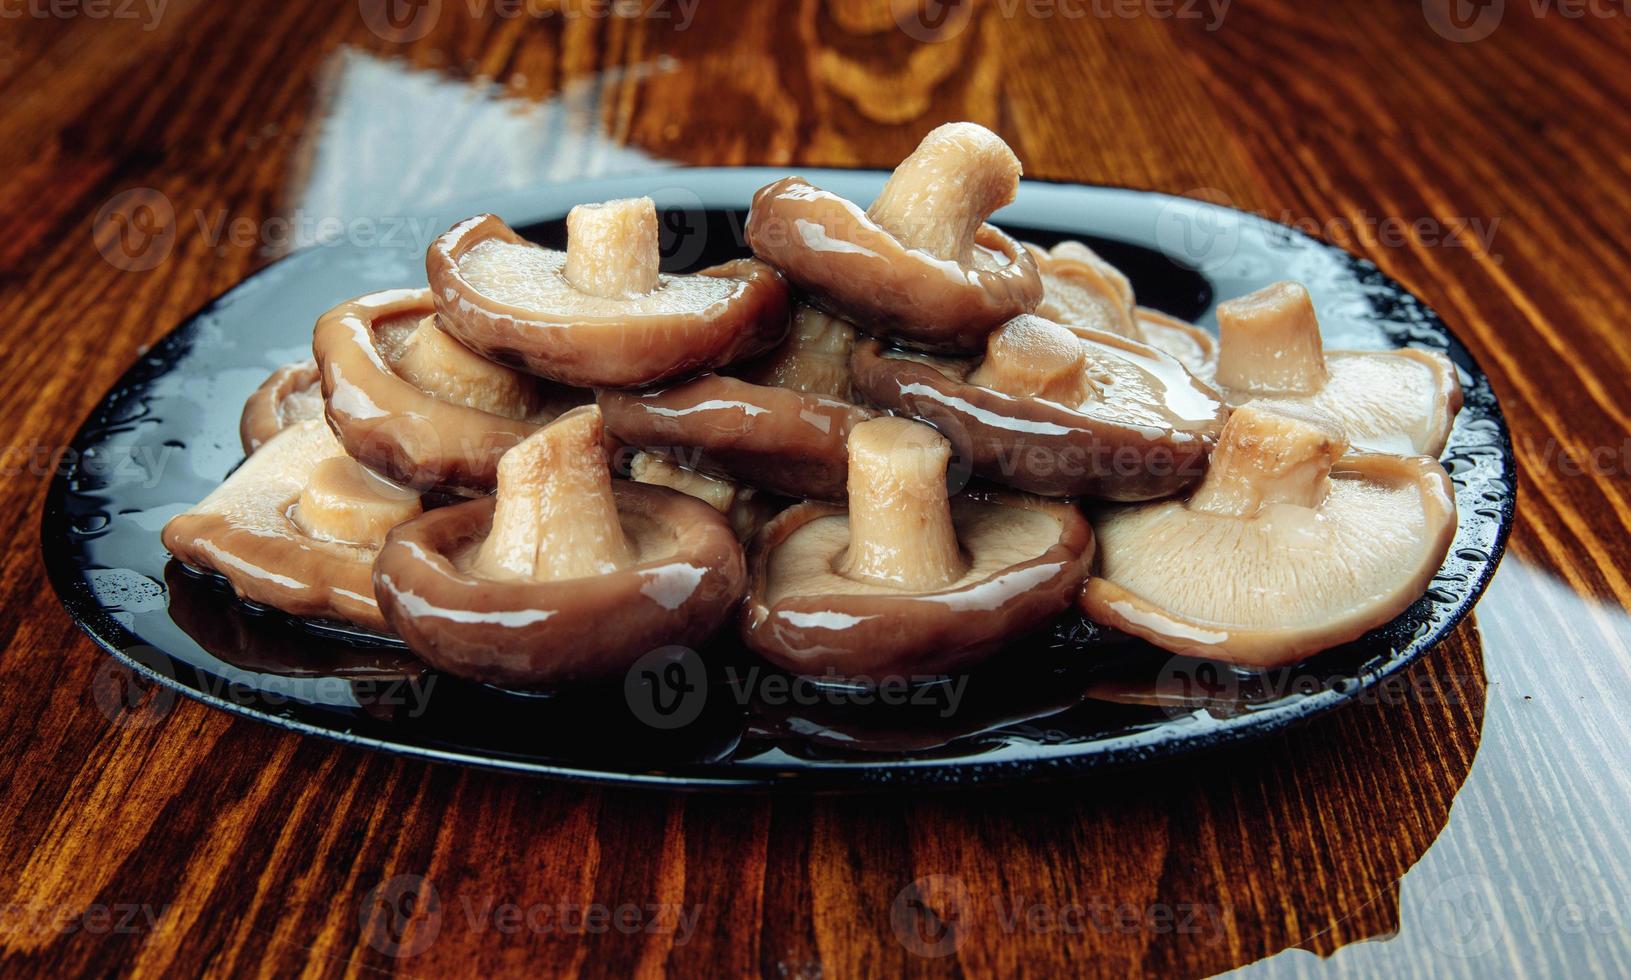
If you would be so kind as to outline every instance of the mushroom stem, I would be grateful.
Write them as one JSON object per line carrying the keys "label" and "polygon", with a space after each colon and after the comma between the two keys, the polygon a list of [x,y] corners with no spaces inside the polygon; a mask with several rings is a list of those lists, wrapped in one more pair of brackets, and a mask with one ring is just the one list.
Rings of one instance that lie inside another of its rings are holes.
{"label": "mushroom stem", "polygon": [[796,309],[791,332],[785,342],[756,368],[750,380],[768,385],[847,400],[852,400],[852,388],[848,362],[857,336],[855,328],[845,321],[810,307],[801,305]]}
{"label": "mushroom stem", "polygon": [[1307,289],[1295,282],[1281,282],[1240,298],[1219,304],[1217,313],[1220,331],[1217,382],[1229,388],[1246,392],[1309,393],[1317,391],[1326,384],[1327,373],[1317,316]]}
{"label": "mushroom stem", "polygon": [[563,275],[572,286],[581,292],[604,298],[626,298],[650,294],[658,288],[660,255],[656,209],[652,198],[642,197],[574,207],[567,217],[568,245]]}
{"label": "mushroom stem", "polygon": [[1086,348],[1069,329],[1033,315],[1024,315],[1007,322],[990,336],[984,361],[968,378],[969,383],[1019,397],[1034,397],[1074,407],[1099,396],[1100,390],[1088,375],[1089,360]]}
{"label": "mushroom stem", "polygon": [[945,477],[951,454],[950,443],[935,430],[917,421],[896,417],[883,417],[856,424],[849,439],[849,547],[840,561],[839,574],[854,580],[876,583],[911,592],[928,592],[956,582],[970,566],[959,545],[951,517]]}
{"label": "mushroom stem", "polygon": [[419,515],[422,509],[419,495],[373,473],[349,457],[335,456],[323,460],[314,467],[290,515],[294,523],[308,536],[316,539],[379,548],[390,529]]}
{"label": "mushroom stem", "polygon": [[603,424],[600,410],[592,405],[570,411],[506,453],[499,463],[497,501],[492,527],[473,565],[477,570],[497,578],[517,578],[546,581],[585,577],[617,570],[633,562],[632,550],[620,522],[611,488],[611,475],[602,440]]}
{"label": "mushroom stem", "polygon": [[979,125],[964,122],[944,125],[930,132],[915,151],[899,165],[867,213],[871,219],[909,247],[919,249],[939,258],[967,265],[972,259],[976,233],[991,214],[1014,200],[1023,168],[1011,149],[997,135]]}
{"label": "mushroom stem", "polygon": [[435,315],[424,318],[406,340],[394,365],[397,374],[417,387],[444,400],[506,418],[519,420],[535,414],[539,406],[537,386],[533,379],[483,358],[440,329]]}
{"label": "mushroom stem", "polygon": [[1329,487],[1329,475],[1335,463],[1346,451],[1346,438],[1324,419],[1300,417],[1250,404],[1237,409],[1223,428],[1206,476],[1188,503],[1188,509],[1226,516],[1247,517],[1277,503],[1312,508],[1322,502]]}

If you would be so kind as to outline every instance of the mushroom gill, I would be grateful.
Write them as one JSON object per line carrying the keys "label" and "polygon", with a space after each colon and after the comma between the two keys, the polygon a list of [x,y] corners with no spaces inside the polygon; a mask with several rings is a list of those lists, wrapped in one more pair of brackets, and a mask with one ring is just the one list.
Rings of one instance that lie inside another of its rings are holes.
{"label": "mushroom gill", "polygon": [[536,379],[483,358],[440,329],[435,314],[423,318],[395,351],[392,365],[397,374],[417,387],[446,401],[512,420],[532,419],[541,411],[543,399]]}

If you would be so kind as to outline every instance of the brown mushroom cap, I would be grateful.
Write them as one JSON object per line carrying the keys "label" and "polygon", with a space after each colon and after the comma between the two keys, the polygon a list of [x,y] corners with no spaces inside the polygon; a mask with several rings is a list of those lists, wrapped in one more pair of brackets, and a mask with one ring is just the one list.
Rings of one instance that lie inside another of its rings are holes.
{"label": "brown mushroom cap", "polygon": [[1444,354],[1408,348],[1388,351],[1323,351],[1318,319],[1307,290],[1298,283],[1282,282],[1218,306],[1220,332],[1217,383],[1232,405],[1256,402],[1293,411],[1310,410],[1329,416],[1340,424],[1354,448],[1365,451],[1436,457],[1442,453],[1464,398],[1455,368]]}
{"label": "brown mushroom cap", "polygon": [[836,399],[778,387],[759,385],[720,375],[708,375],[677,386],[644,392],[602,390],[596,393],[608,430],[621,440],[636,447],[668,453],[689,468],[727,477],[781,495],[836,501],[844,500],[847,462],[846,442],[853,426],[876,415],[873,411]]}
{"label": "brown mushroom cap", "polygon": [[387,483],[347,457],[338,441],[321,420],[313,419],[291,425],[264,444],[219,487],[197,505],[168,522],[162,532],[163,543],[178,561],[225,576],[239,596],[301,617],[344,620],[381,632],[387,629],[374,596],[370,570],[387,528],[420,512],[419,495]]}
{"label": "brown mushroom cap", "polygon": [[575,210],[569,218],[568,252],[560,252],[529,244],[494,215],[482,215],[458,224],[434,243],[426,256],[429,279],[446,330],[486,357],[570,385],[622,388],[654,384],[707,371],[762,353],[783,339],[789,324],[791,301],[787,283],[773,268],[754,259],[739,259],[688,276],[658,275],[655,207],[646,199]]}
{"label": "brown mushroom cap", "polygon": [[1227,425],[1206,480],[1189,500],[1105,509],[1094,521],[1100,540],[1101,568],[1082,593],[1082,606],[1093,620],[1145,639],[1172,652],[1261,668],[1278,667],[1355,638],[1401,614],[1422,595],[1445,558],[1457,525],[1453,489],[1445,470],[1432,458],[1366,454],[1344,455],[1345,441],[1322,421],[1288,416],[1260,405],[1238,408]]}
{"label": "brown mushroom cap", "polygon": [[240,421],[240,437],[246,455],[252,453],[273,436],[295,422],[322,417],[323,404],[319,381],[319,372],[315,361],[308,360],[281,366],[247,398]]}
{"label": "brown mushroom cap", "polygon": [[397,482],[423,489],[484,492],[493,488],[500,456],[573,403],[587,400],[589,392],[559,388],[483,360],[424,320],[435,315],[429,290],[403,289],[372,294],[338,306],[319,319],[313,337],[327,419],[350,455]]}
{"label": "brown mushroom cap", "polygon": [[745,232],[755,254],[780,269],[818,306],[857,325],[862,330],[918,349],[950,353],[978,352],[990,332],[1013,316],[1033,310],[1042,297],[1042,281],[1032,257],[1019,243],[983,219],[1014,199],[1020,172],[1018,161],[1003,142],[984,128],[962,122],[938,128],[901,164],[869,211],[794,176],[770,184],[755,195]]}
{"label": "brown mushroom cap", "polygon": [[[884,349],[877,341],[860,341],[851,362],[855,385],[871,404],[928,421],[942,431],[981,477],[1047,496],[1090,496],[1115,500],[1143,500],[1169,495],[1195,483],[1204,473],[1206,457],[1228,413],[1216,393],[1190,375],[1174,357],[1117,335],[1085,330],[1070,331],[1035,317],[1020,317],[992,336],[984,362],[946,360]],[[1008,371],[992,371],[998,361],[1007,363]],[[1006,391],[981,384],[1004,384]]]}
{"label": "brown mushroom cap", "polygon": [[589,406],[568,413],[505,456],[497,495],[437,510],[394,530],[375,564],[374,581],[386,618],[414,651],[434,666],[460,676],[505,686],[532,687],[613,677],[627,670],[639,656],[666,645],[699,645],[719,628],[741,596],[744,576],[742,549],[729,523],[706,502],[666,488],[610,479],[597,409]]}
{"label": "brown mushroom cap", "polygon": [[1093,532],[1083,516],[1070,505],[1017,494],[988,492],[947,499],[944,480],[951,447],[930,428],[903,418],[881,418],[860,424],[852,436],[850,512],[817,502],[798,505],[780,514],[756,537],[750,553],[748,593],[740,624],[745,643],[772,661],[795,673],[878,680],[890,676],[946,673],[963,669],[1068,608],[1093,559]]}

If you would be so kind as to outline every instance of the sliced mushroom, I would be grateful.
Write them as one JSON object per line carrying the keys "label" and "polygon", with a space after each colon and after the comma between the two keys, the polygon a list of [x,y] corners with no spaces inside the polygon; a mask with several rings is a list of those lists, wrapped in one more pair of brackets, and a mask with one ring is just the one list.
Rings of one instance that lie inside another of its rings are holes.
{"label": "sliced mushroom", "polygon": [[772,183],[755,194],[745,233],[756,255],[780,269],[819,306],[869,332],[918,349],[951,353],[976,353],[996,327],[1015,316],[1033,310],[1042,297],[1043,287],[1034,259],[1018,242],[984,221],[990,214],[1014,200],[1022,168],[1009,147],[991,131],[970,123],[955,123],[936,128],[898,168],[868,212],[795,176]]}
{"label": "sliced mushroom", "polygon": [[619,387],[650,385],[699,373],[763,353],[785,337],[792,307],[787,283],[774,269],[755,259],[736,260],[690,275],[659,274],[658,216],[650,198],[575,207],[567,218],[568,244],[565,253],[529,244],[494,215],[482,215],[458,224],[433,244],[426,259],[429,278],[445,330],[484,356],[569,385]]}
{"label": "sliced mushroom", "polygon": [[1036,262],[1044,285],[1044,298],[1034,312],[1040,316],[1066,326],[1088,328],[1142,341],[1133,289],[1127,277],[1081,241],[1064,241],[1047,250],[1027,242],[1025,246]]}
{"label": "sliced mushroom", "polygon": [[599,410],[588,405],[565,414],[505,455],[500,467],[497,495],[432,511],[394,531],[376,563],[374,581],[386,618],[413,650],[433,666],[467,678],[506,686],[533,687],[618,676],[643,654],[665,645],[699,645],[719,628],[742,595],[744,568],[741,546],[727,520],[705,502],[670,489],[611,479]]}
{"label": "sliced mushroom", "polygon": [[728,519],[740,540],[749,540],[773,517],[777,509],[772,502],[754,488],[725,479],[711,476],[683,467],[671,459],[659,454],[638,451],[630,462],[630,475],[633,482],[667,487],[703,500]]}
{"label": "sliced mushroom", "polygon": [[273,436],[295,422],[323,417],[323,405],[316,362],[309,360],[282,366],[266,379],[246,401],[240,421],[240,437],[246,455],[252,453]]}
{"label": "sliced mushroom", "polygon": [[1074,331],[1034,316],[1021,316],[992,334],[983,360],[957,361],[887,350],[874,340],[858,342],[851,364],[856,387],[872,404],[933,423],[981,476],[1020,489],[1051,496],[1090,496],[1116,500],[1143,500],[1173,494],[1197,482],[1228,412],[1215,392],[1191,376],[1173,356],[1116,335],[1078,328]]}
{"label": "sliced mushroom", "polygon": [[318,320],[313,339],[327,419],[351,456],[396,481],[422,489],[485,492],[494,486],[499,457],[565,409],[588,400],[589,392],[556,387],[479,357],[441,329],[428,290],[395,290],[369,295],[336,307]]}
{"label": "sliced mushroom", "polygon": [[1256,402],[1293,408],[1300,406],[1328,415],[1340,423],[1353,446],[1364,451],[1440,456],[1463,399],[1456,370],[1444,354],[1407,348],[1387,351],[1323,351],[1318,319],[1306,288],[1297,283],[1283,282],[1218,306],[1220,332],[1217,382],[1233,404]]}
{"label": "sliced mushroom", "polygon": [[1346,441],[1327,420],[1288,415],[1253,403],[1236,410],[1226,426],[1207,477],[1189,500],[1108,509],[1094,521],[1100,539],[1101,568],[1082,593],[1083,608],[1094,621],[1139,636],[1169,651],[1260,668],[1278,667],[1355,638],[1401,614],[1423,594],[1444,560],[1457,524],[1453,490],[1445,470],[1432,458],[1346,453]]}
{"label": "sliced mushroom", "polygon": [[320,419],[298,422],[271,438],[205,500],[168,522],[162,532],[163,544],[180,562],[224,576],[239,596],[304,618],[345,620],[381,632],[387,628],[375,599],[371,578],[372,563],[390,528],[422,513],[419,494],[384,480],[345,455],[343,448]]}
{"label": "sliced mushroom", "polygon": [[715,475],[723,476],[779,495],[843,501],[847,467],[846,441],[853,426],[876,415],[871,410],[826,396],[758,384],[720,375],[706,375],[686,384],[644,392],[600,390],[596,400],[605,415],[607,428],[619,439],[638,448],[669,453],[688,467]]}
{"label": "sliced mushroom", "polygon": [[887,416],[856,425],[850,440],[849,511],[817,503],[800,504],[780,514],[754,540],[749,567],[749,593],[740,622],[748,646],[793,673],[879,680],[892,676],[949,673],[969,666],[1067,609],[1094,556],[1092,530],[1078,511],[1067,504],[1017,494],[979,493],[948,499],[946,481],[951,448],[946,439],[919,422]]}
{"label": "sliced mushroom", "polygon": [[849,371],[849,362],[856,339],[855,326],[808,305],[799,304],[795,309],[792,328],[786,340],[763,358],[727,372],[756,384],[785,388],[851,402],[855,399]]}

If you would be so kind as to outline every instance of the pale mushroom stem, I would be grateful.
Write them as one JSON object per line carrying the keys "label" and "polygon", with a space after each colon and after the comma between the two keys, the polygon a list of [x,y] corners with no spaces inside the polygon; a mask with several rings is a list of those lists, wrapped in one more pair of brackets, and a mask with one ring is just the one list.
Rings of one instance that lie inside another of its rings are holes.
{"label": "pale mushroom stem", "polygon": [[393,366],[397,374],[417,387],[446,401],[510,419],[526,419],[538,411],[540,401],[537,383],[532,378],[481,357],[441,329],[433,314],[421,321],[405,342]]}
{"label": "pale mushroom stem", "polygon": [[970,383],[1019,397],[1033,397],[1077,407],[1100,394],[1100,390],[1088,374],[1090,364],[1086,348],[1069,329],[1036,316],[1024,315],[1007,322],[989,337],[985,359],[968,378]]}
{"label": "pale mushroom stem", "polygon": [[787,338],[750,380],[791,390],[850,400],[852,395],[849,362],[856,338],[856,329],[845,321],[802,304],[795,312],[792,329]]}
{"label": "pale mushroom stem", "polygon": [[613,571],[633,563],[633,552],[621,525],[612,492],[610,470],[602,443],[603,423],[598,407],[588,406],[567,413],[506,453],[499,463],[497,501],[492,528],[474,563],[477,569],[491,576],[547,581],[586,577]]}
{"label": "pale mushroom stem", "polygon": [[737,483],[708,476],[682,467],[667,458],[646,452],[638,452],[630,462],[630,477],[636,482],[670,488],[704,501],[720,513],[728,515],[742,488]]}
{"label": "pale mushroom stem", "polygon": [[977,231],[991,214],[1014,200],[1022,170],[1019,160],[998,135],[973,123],[952,123],[933,130],[897,168],[867,213],[872,220],[906,244],[941,259],[970,264]]}
{"label": "pale mushroom stem", "polygon": [[649,197],[573,207],[567,218],[568,243],[563,275],[572,286],[581,292],[604,298],[627,298],[651,294],[659,285],[660,248],[655,204]]}
{"label": "pale mushroom stem", "polygon": [[420,495],[376,475],[351,458],[339,456],[325,459],[314,467],[290,515],[296,525],[311,538],[375,548],[382,546],[389,529],[422,514]]}
{"label": "pale mushroom stem", "polygon": [[952,522],[945,478],[952,450],[948,441],[930,427],[910,419],[883,417],[856,424],[849,438],[849,546],[840,563],[841,576],[912,592],[927,592],[947,586],[962,577],[969,567]]}
{"label": "pale mushroom stem", "polygon": [[1295,282],[1281,282],[1243,297],[1220,304],[1217,312],[1220,334],[1217,382],[1231,389],[1259,393],[1311,393],[1323,388],[1328,378],[1317,316],[1307,289]]}
{"label": "pale mushroom stem", "polygon": [[1234,411],[1222,431],[1207,474],[1189,502],[1189,509],[1227,516],[1248,517],[1271,505],[1282,504],[1313,508],[1322,503],[1330,485],[1329,476],[1334,464],[1346,451],[1346,438],[1326,420],[1300,417],[1248,404]]}

